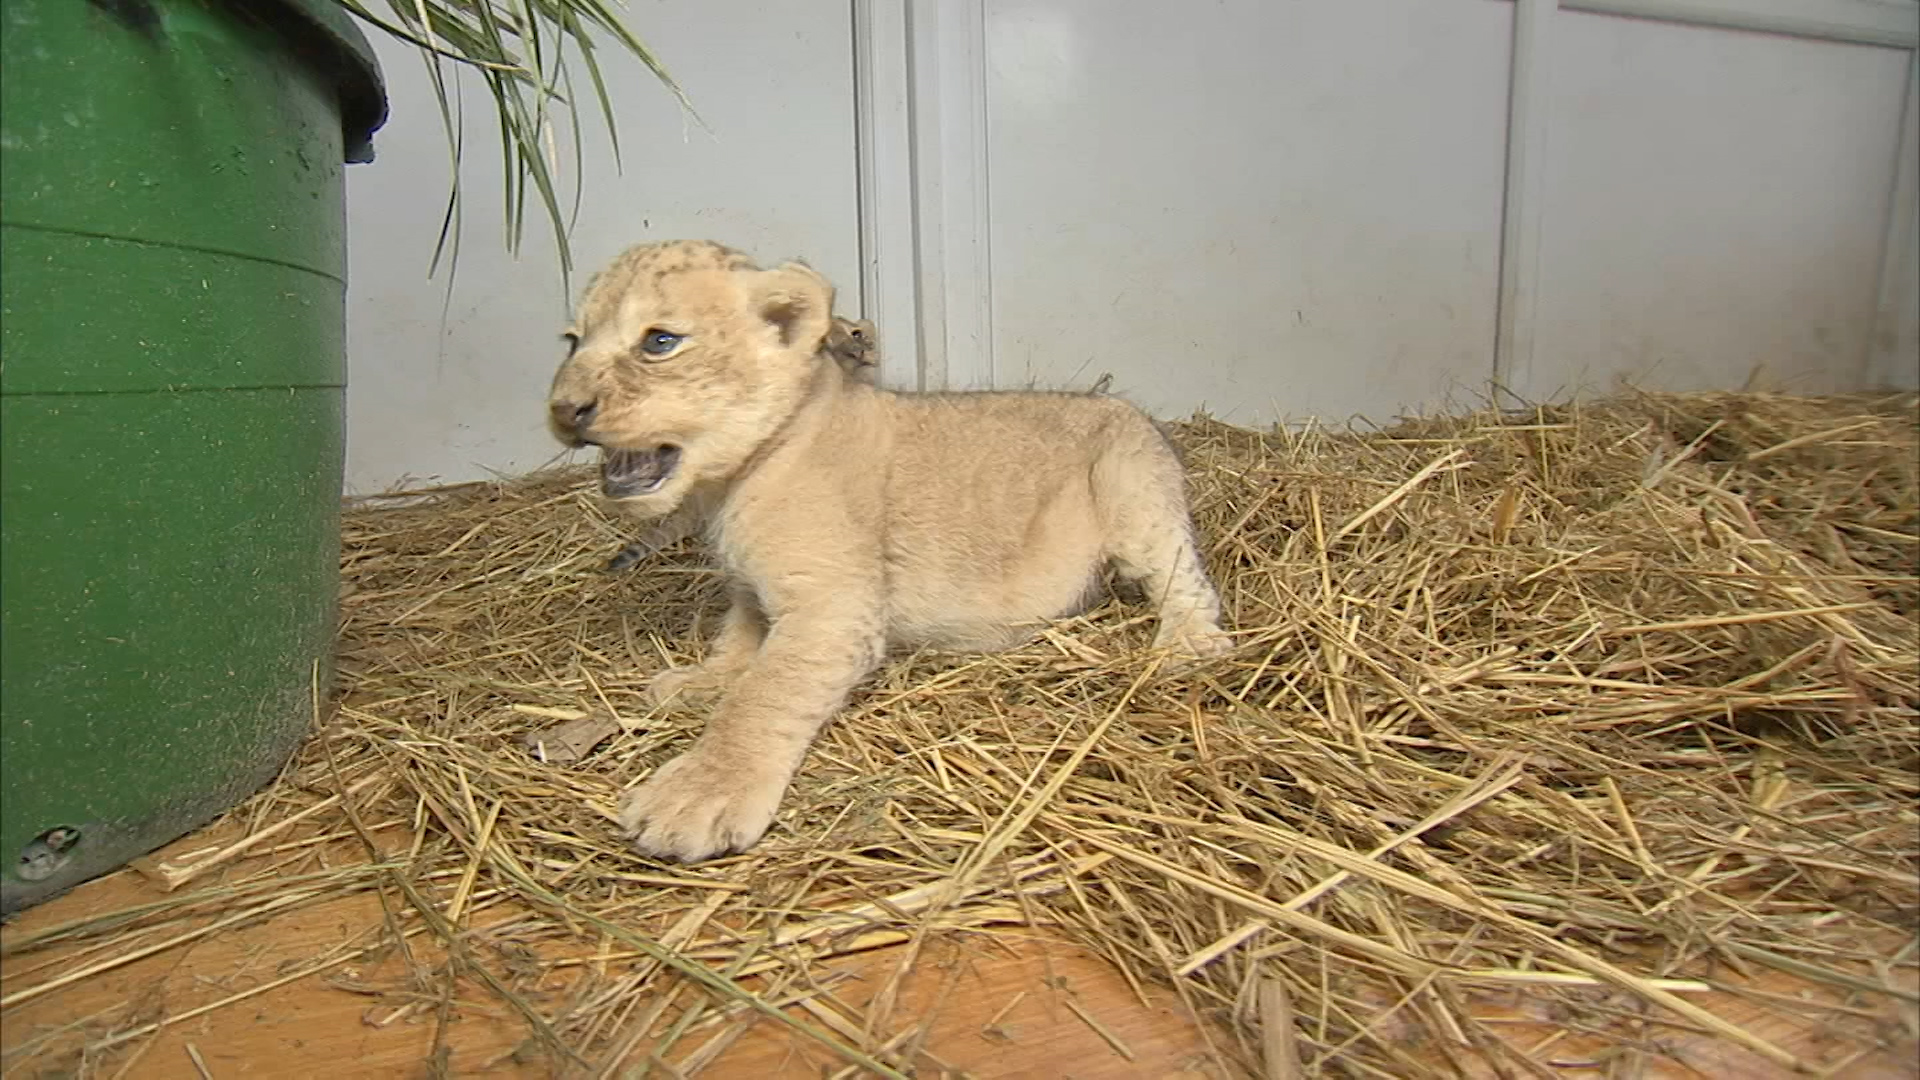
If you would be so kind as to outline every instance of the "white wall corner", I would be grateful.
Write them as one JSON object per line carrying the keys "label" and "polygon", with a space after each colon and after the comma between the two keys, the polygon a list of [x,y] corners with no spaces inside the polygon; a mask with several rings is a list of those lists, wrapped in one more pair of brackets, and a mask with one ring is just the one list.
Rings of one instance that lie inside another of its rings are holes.
{"label": "white wall corner", "polygon": [[919,339],[919,285],[914,233],[915,205],[912,152],[911,81],[908,0],[852,0],[859,239],[858,311],[876,325],[881,353],[881,379],[888,387],[916,389],[921,385],[922,360]]}
{"label": "white wall corner", "polygon": [[1547,49],[1557,0],[1516,0],[1514,8],[1505,186],[1502,213],[1502,238],[1493,376],[1497,385],[1522,394],[1533,393],[1533,364],[1543,211],[1545,150],[1549,129],[1551,59]]}
{"label": "white wall corner", "polygon": [[[986,68],[984,0],[907,0],[915,267],[917,272],[919,385],[927,389],[989,388],[995,385],[991,291],[990,228],[988,193]],[[883,324],[878,330],[884,346],[890,332]]]}
{"label": "white wall corner", "polygon": [[1859,381],[1869,388],[1920,389],[1920,175],[1920,107],[1920,52],[1909,60],[1909,74],[1880,281],[1875,321],[1864,377]]}

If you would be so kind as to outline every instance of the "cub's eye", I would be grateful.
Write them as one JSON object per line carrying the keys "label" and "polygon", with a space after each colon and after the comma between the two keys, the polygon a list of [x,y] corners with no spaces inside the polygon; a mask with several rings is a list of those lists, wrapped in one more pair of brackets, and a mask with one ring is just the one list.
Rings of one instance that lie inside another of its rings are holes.
{"label": "cub's eye", "polygon": [[655,329],[647,332],[642,339],[640,345],[641,352],[648,357],[657,358],[663,357],[675,350],[684,339],[682,335],[659,329]]}
{"label": "cub's eye", "polygon": [[566,343],[567,347],[567,355],[570,359],[577,350],[579,345],[580,339],[578,333],[568,332],[562,335],[563,339]]}

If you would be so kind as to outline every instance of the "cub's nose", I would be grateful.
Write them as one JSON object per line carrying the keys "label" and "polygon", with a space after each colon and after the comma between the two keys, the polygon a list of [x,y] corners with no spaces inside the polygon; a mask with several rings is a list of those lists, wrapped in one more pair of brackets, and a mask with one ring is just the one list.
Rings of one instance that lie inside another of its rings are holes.
{"label": "cub's nose", "polygon": [[597,414],[597,401],[580,402],[568,400],[555,400],[550,403],[550,419],[557,432],[576,438],[580,438],[580,431],[589,425]]}

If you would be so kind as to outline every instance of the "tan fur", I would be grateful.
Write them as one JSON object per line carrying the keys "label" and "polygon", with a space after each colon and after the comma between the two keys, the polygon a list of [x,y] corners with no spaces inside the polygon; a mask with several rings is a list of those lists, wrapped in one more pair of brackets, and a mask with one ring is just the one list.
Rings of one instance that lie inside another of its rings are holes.
{"label": "tan fur", "polygon": [[[850,379],[876,384],[879,361],[876,326],[869,320],[853,320],[835,316],[823,346],[826,355],[835,361]],[[641,538],[627,545],[609,561],[607,570],[617,572],[631,568],[651,555],[698,533],[704,526],[704,506],[693,499],[663,517],[649,520]]]}
{"label": "tan fur", "polygon": [[[1197,553],[1178,460],[1151,420],[1123,400],[1080,393],[896,394],[850,377],[821,348],[830,331],[833,288],[799,262],[760,270],[738,252],[704,241],[634,247],[593,281],[581,306],[575,351],[556,373],[548,405],[555,432],[564,441],[635,453],[677,446],[679,466],[653,490],[629,500],[638,514],[657,517],[695,506],[732,582],[732,605],[704,664],[663,673],[650,688],[657,699],[704,685],[724,690],[700,738],[623,797],[621,821],[637,852],[692,862],[752,846],[764,834],[816,734],[891,648],[1001,650],[1089,603],[1104,565],[1143,585],[1159,611],[1156,644],[1188,657],[1218,654],[1231,644],[1219,624],[1219,600]],[[684,336],[673,353],[647,358],[638,347],[656,329]]]}

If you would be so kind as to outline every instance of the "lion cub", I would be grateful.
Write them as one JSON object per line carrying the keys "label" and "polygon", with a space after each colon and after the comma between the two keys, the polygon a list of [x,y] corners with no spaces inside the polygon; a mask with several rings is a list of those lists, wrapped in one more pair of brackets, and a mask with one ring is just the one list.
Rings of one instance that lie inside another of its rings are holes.
{"label": "lion cub", "polygon": [[[876,328],[870,320],[852,320],[837,316],[832,320],[823,349],[851,379],[871,384],[877,381],[879,358],[877,353]],[[641,538],[627,545],[610,560],[607,566],[608,572],[619,572],[631,568],[649,556],[694,534],[701,527],[700,506],[690,501],[676,508],[665,517],[652,521]]]}
{"label": "lion cub", "polygon": [[649,689],[658,700],[695,685],[723,690],[702,735],[623,797],[620,821],[642,855],[693,862],[749,848],[762,837],[818,732],[891,647],[983,651],[1012,647],[1052,620],[1086,609],[1106,565],[1141,585],[1159,608],[1156,644],[1187,656],[1217,655],[1232,644],[1220,625],[1220,603],[1197,551],[1180,464],[1149,417],[1120,400],[1077,393],[895,393],[853,378],[826,353],[835,290],[820,274],[798,262],[762,270],[741,253],[707,241],[635,246],[590,281],[549,396],[549,424],[563,443],[603,447],[602,492],[648,518],[694,506],[731,582],[731,605],[705,663],[662,673]]}

